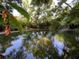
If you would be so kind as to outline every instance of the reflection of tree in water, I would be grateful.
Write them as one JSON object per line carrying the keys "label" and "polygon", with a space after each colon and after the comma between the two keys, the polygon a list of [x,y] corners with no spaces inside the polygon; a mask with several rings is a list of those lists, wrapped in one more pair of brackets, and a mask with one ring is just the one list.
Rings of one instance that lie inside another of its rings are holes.
{"label": "reflection of tree in water", "polygon": [[[22,35],[17,37],[17,40],[15,40],[11,42],[12,46],[8,47],[4,53],[2,54],[7,57],[5,58],[8,59],[32,59],[39,58],[37,59],[42,58],[40,59],[45,58],[49,58],[47,59],[52,58],[59,58],[57,57],[59,56],[57,55],[62,56],[63,51],[62,51],[64,47],[62,43],[58,41],[57,42],[54,38],[54,42],[52,38],[51,40],[52,35],[50,31],[49,33],[47,32],[32,32],[34,33],[30,33],[27,35],[22,36],[24,35]],[[60,55],[59,54],[60,51],[61,53],[61,55]],[[54,44],[55,48],[53,46]],[[58,51],[58,54],[57,53]]]}

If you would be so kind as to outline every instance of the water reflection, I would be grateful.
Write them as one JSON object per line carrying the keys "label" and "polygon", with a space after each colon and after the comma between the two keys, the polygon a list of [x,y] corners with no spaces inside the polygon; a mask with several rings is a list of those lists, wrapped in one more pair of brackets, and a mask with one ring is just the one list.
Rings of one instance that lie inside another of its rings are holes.
{"label": "water reflection", "polygon": [[63,55],[63,50],[65,46],[64,47],[64,42],[62,41],[57,41],[59,40],[54,37],[52,37],[52,42],[54,46],[57,50],[58,51],[58,55],[61,56]]}
{"label": "water reflection", "polygon": [[[19,35],[16,40],[12,41],[11,42],[11,46],[6,49],[5,51],[2,55],[6,57],[6,59],[35,59],[33,55],[31,54],[33,53],[28,53],[26,49],[23,45],[23,39],[24,39],[23,35]],[[10,57],[7,56],[12,56]],[[18,55],[19,57],[17,57]],[[22,57],[20,57],[20,56],[21,56]]]}
{"label": "water reflection", "polygon": [[2,54],[5,56],[9,55],[10,53],[11,55],[11,51],[12,53],[15,49],[16,54],[23,45],[23,36],[18,36],[16,40],[12,41],[11,44],[13,46],[8,47],[4,53]]}
{"label": "water reflection", "polygon": [[[21,35],[17,36],[17,39],[12,41],[11,42],[10,44],[12,45],[5,50],[5,51],[2,55],[6,57],[6,59],[36,59],[32,52],[28,52],[28,51],[24,45],[25,40],[23,39],[28,39],[23,36],[27,36],[23,34],[24,35]],[[59,56],[62,56],[63,55],[64,43],[63,41],[61,42],[56,39],[56,38],[51,35],[51,33],[49,33],[45,36],[48,38],[51,40],[52,40],[52,45],[54,45],[54,46],[57,50]],[[34,39],[36,34],[37,34],[38,39],[42,38],[44,36],[42,32],[41,33],[34,33],[34,32],[31,34],[29,35]],[[48,59],[48,57],[46,57],[43,59]],[[31,41],[27,41],[27,40],[25,41],[29,42]],[[32,43],[31,46],[33,46]],[[44,32],[44,34],[45,34],[45,33]],[[51,39],[51,37],[52,37],[52,38]],[[19,56],[19,57],[18,58],[18,56]]]}

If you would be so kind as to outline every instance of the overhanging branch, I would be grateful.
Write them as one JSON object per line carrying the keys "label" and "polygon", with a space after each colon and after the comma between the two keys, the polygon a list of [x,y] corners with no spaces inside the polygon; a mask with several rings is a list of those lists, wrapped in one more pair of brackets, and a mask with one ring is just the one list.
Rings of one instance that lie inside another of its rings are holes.
{"label": "overhanging branch", "polygon": [[[27,29],[29,30],[24,30],[24,32],[38,32],[42,31],[49,32],[53,31],[53,29]],[[65,28],[66,29],[62,29],[57,32],[58,33],[60,33],[70,31],[75,31],[75,29],[71,29]],[[11,34],[15,33],[19,33],[19,31],[11,31]],[[0,32],[0,35],[4,35],[6,33],[4,32]]]}

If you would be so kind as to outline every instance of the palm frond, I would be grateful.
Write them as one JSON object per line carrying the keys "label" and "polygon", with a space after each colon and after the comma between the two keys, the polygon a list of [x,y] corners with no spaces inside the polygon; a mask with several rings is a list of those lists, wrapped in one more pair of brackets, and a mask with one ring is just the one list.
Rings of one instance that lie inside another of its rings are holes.
{"label": "palm frond", "polygon": [[29,15],[23,8],[19,6],[15,3],[10,3],[8,4],[19,12],[25,17],[29,20],[30,16]]}
{"label": "palm frond", "polygon": [[13,19],[9,18],[9,20],[10,26],[15,29],[18,29],[20,33],[21,31],[22,33],[23,29],[22,25],[11,13],[9,17],[13,17],[11,18]]}

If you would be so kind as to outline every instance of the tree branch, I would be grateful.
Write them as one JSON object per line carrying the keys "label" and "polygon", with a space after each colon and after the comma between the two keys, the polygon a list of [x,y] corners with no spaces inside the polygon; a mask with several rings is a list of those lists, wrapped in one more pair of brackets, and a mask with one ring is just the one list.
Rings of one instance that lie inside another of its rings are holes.
{"label": "tree branch", "polygon": [[[50,29],[29,29],[24,31],[25,32],[35,32],[44,31],[49,32],[54,30],[52,29],[48,30]],[[65,28],[60,30],[56,33],[60,33],[70,31],[75,31],[77,29],[71,29]],[[11,31],[11,34],[15,33],[19,33],[19,31]],[[5,34],[5,32],[0,32],[0,36],[1,35]]]}

